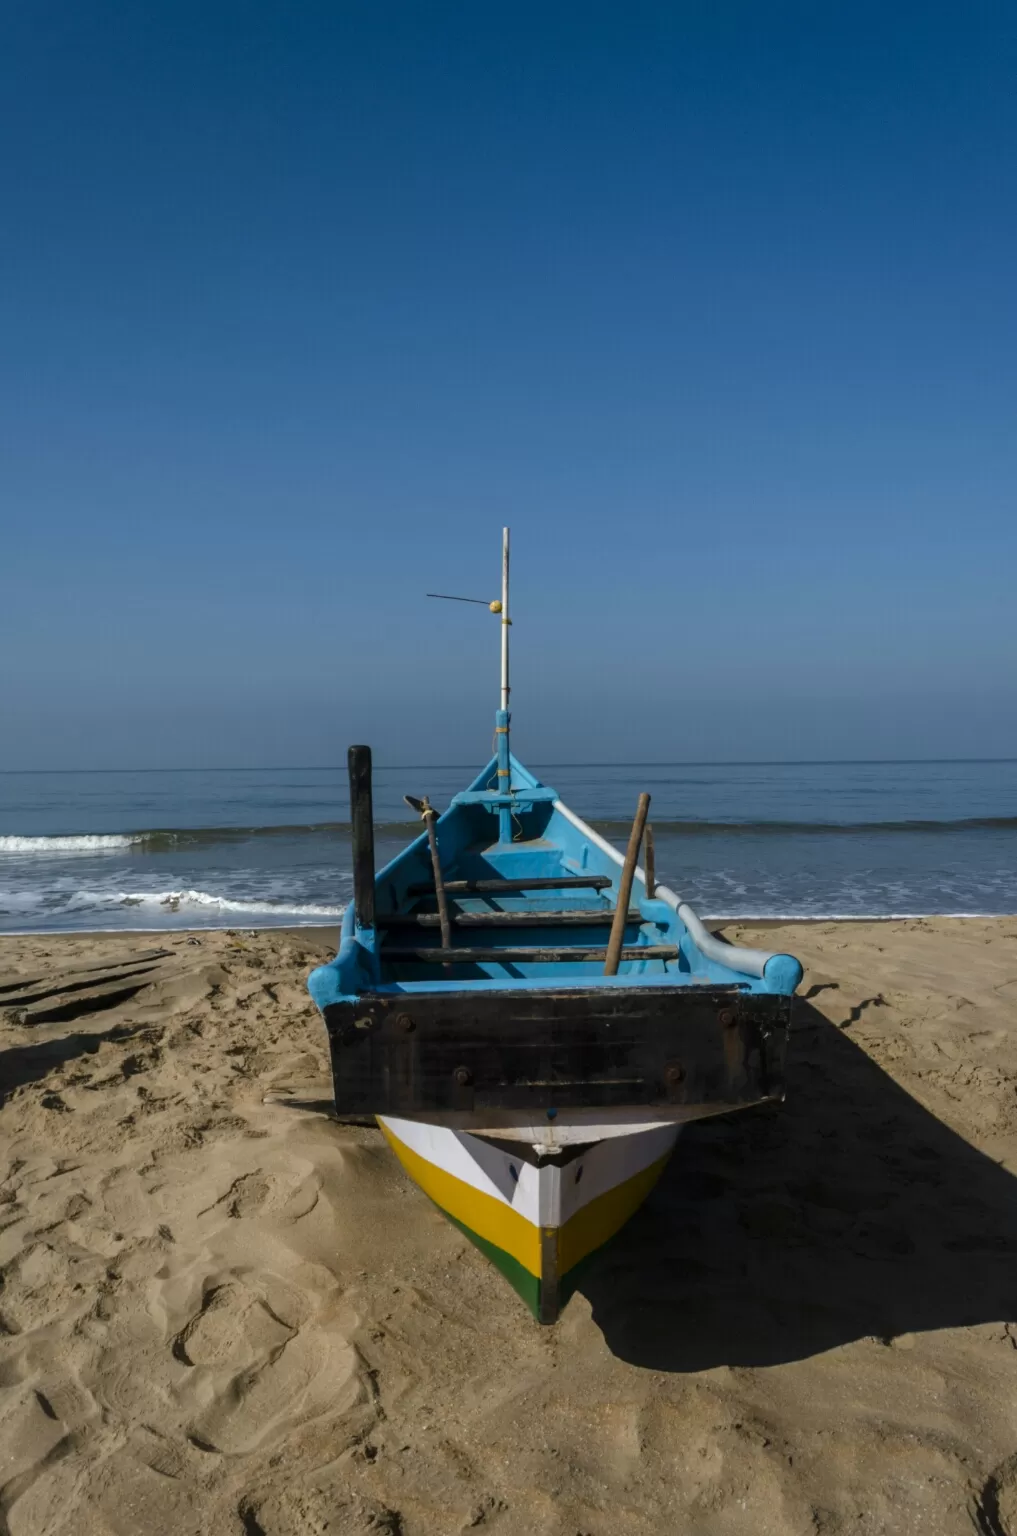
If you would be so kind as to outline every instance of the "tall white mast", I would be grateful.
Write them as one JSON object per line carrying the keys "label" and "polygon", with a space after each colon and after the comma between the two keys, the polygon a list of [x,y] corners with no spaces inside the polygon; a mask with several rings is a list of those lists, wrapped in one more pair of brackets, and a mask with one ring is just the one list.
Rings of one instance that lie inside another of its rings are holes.
{"label": "tall white mast", "polygon": [[502,563],[501,628],[501,700],[500,707],[504,712],[509,709],[510,684],[509,679],[509,629],[510,625],[509,604],[510,529],[506,526],[503,530]]}

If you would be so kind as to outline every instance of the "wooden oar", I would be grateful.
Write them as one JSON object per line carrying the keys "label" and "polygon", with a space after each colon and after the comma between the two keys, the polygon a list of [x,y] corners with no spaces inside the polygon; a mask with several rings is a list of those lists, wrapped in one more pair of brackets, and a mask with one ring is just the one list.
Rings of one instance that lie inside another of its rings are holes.
{"label": "wooden oar", "polygon": [[608,944],[604,970],[604,975],[616,975],[621,955],[633,880],[650,803],[650,795],[644,792],[640,795],[620,879],[615,913]]}
{"label": "wooden oar", "polygon": [[441,947],[446,950],[451,948],[451,932],[444,884],[437,842],[436,829],[437,814],[426,796],[421,799],[406,795],[403,800],[420,814],[426,825],[430,851],[441,934]]}

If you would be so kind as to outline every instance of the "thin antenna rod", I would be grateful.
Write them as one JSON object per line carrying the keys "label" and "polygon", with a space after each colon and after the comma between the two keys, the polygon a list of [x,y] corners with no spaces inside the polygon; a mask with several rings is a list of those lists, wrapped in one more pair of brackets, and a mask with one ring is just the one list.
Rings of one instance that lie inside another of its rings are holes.
{"label": "thin antenna rod", "polygon": [[490,608],[490,604],[487,600],[475,599],[467,597],[445,594],[427,593],[425,597],[446,600],[450,600],[476,604]]}
{"label": "thin antenna rod", "polygon": [[501,664],[501,709],[506,712],[509,708],[510,685],[509,680],[509,628],[510,624],[509,599],[510,531],[506,526],[503,530],[501,619],[502,629]]}

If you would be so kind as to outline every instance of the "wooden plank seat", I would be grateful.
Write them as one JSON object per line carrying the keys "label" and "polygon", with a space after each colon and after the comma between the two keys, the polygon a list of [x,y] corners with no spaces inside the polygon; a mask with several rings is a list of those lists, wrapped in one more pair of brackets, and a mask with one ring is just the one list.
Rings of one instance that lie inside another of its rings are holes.
{"label": "wooden plank seat", "polygon": [[[558,927],[611,926],[615,909],[608,907],[590,909],[466,912],[449,913],[449,920],[452,927],[492,928],[507,927]],[[379,928],[410,927],[440,927],[440,915],[436,912],[413,912],[378,916],[376,920]],[[627,922],[637,924],[644,920],[638,908],[629,908]]]}
{"label": "wooden plank seat", "polygon": [[[448,894],[495,892],[523,892],[536,890],[583,889],[601,890],[612,886],[610,877],[593,875],[588,877],[524,878],[502,879],[454,880],[444,882],[444,891]],[[411,895],[434,895],[435,888],[432,882],[410,885],[407,892]]]}
{"label": "wooden plank seat", "polygon": [[[390,945],[386,943],[379,953],[382,962],[411,963],[574,963],[605,962],[607,948],[525,946],[500,948],[486,947],[416,948]],[[672,945],[623,946],[621,960],[676,960],[679,955],[679,947]]]}

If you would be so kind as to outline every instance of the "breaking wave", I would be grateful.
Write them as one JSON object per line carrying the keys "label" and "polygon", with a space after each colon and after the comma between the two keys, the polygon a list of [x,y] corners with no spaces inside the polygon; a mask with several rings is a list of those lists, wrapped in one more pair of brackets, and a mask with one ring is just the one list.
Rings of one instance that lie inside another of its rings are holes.
{"label": "breaking wave", "polygon": [[97,904],[157,908],[172,912],[192,910],[196,911],[300,918],[309,917],[337,919],[342,917],[346,907],[340,905],[234,898],[194,889],[153,893],[118,893],[114,896],[104,896],[97,893],[79,892],[79,900],[86,904],[90,899]]}
{"label": "breaking wave", "polygon": [[[157,853],[266,839],[307,838],[346,840],[351,830],[349,822],[337,821],[302,824],[140,830],[117,834],[76,834],[45,836],[0,835],[0,854],[100,854],[132,850],[138,853]],[[868,821],[766,820],[652,818],[657,836],[677,837],[732,836],[779,837],[810,835],[867,836],[910,834],[936,835],[979,832],[1017,832],[1017,816],[998,816],[955,819],[923,819]],[[420,831],[419,822],[375,822],[375,837],[411,840]],[[627,820],[593,817],[589,824],[606,837],[625,840],[632,824]]]}
{"label": "breaking wave", "polygon": [[342,902],[303,901],[294,891],[275,898],[257,894],[247,897],[194,888],[141,891],[65,887],[34,890],[0,890],[0,932],[87,931],[102,928],[154,930],[243,926],[262,927],[336,925],[346,909]]}
{"label": "breaking wave", "polygon": [[145,834],[78,834],[72,835],[36,836],[0,835],[0,853],[16,854],[45,853],[88,853],[123,850],[145,841]]}
{"label": "breaking wave", "polygon": [[[319,823],[260,826],[217,826],[209,827],[152,829],[113,834],[0,835],[0,854],[91,854],[131,850],[144,853],[157,853],[227,844],[237,844],[256,839],[313,838],[348,838],[351,830],[349,822],[324,822]],[[399,837],[408,840],[419,833],[419,822],[375,822],[376,837]]]}

